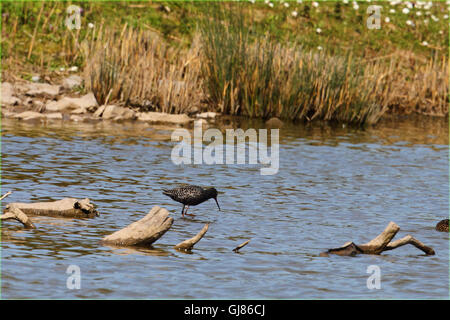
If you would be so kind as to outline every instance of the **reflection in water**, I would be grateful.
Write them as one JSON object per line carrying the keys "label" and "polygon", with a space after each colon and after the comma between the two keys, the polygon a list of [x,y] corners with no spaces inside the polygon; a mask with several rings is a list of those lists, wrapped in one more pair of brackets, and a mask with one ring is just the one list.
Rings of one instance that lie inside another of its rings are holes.
{"label": "reflection in water", "polygon": [[[323,123],[286,125],[280,130],[280,170],[275,176],[260,176],[259,165],[195,165],[175,166],[169,157],[174,143],[169,139],[175,127],[134,123],[75,123],[58,121],[38,124],[2,119],[2,190],[14,192],[3,202],[56,200],[65,197],[90,198],[98,207],[101,217],[94,219],[66,219],[35,217],[36,230],[24,230],[15,222],[4,222],[2,228],[2,298],[15,298],[307,298],[448,298],[448,234],[435,232],[434,225],[448,216],[448,122],[443,118],[418,118],[384,120],[372,128],[361,129]],[[377,235],[391,220],[401,226],[398,238],[410,233],[436,250],[436,256],[424,257],[415,247],[407,246],[379,256],[338,257],[320,258],[318,253],[351,240],[362,244]],[[166,207],[175,219],[173,226],[152,248],[116,248],[100,244],[103,237],[143,217],[155,205]],[[195,218],[181,218],[178,205],[163,195],[161,190],[179,183],[216,186],[220,193],[222,211],[218,212],[211,202],[192,207]],[[265,128],[262,121],[236,118],[224,118],[209,126],[220,128]],[[173,249],[174,245],[194,235],[209,221],[211,227],[190,255]],[[66,285],[68,265],[80,266],[82,277],[82,290],[68,290]],[[368,265],[380,265],[382,289],[373,291],[366,287]],[[230,251],[248,238],[250,242],[238,255]]]}

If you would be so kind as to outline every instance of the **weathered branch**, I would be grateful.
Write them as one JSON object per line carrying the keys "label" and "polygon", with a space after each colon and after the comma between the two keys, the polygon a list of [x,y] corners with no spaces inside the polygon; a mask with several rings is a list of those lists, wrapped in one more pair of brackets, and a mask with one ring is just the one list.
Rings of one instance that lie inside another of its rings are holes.
{"label": "weathered branch", "polygon": [[13,193],[10,191],[7,192],[7,193],[3,195],[0,199],[0,202],[2,200],[11,194]]}
{"label": "weathered branch", "polygon": [[4,214],[0,215],[0,220],[16,220],[20,222],[24,225],[25,228],[29,228],[32,229],[36,228],[31,220],[23,211],[16,207],[12,207],[7,211]]}
{"label": "weathered branch", "polygon": [[209,224],[206,224],[198,234],[192,238],[184,241],[178,244],[174,247],[175,249],[185,251],[191,251],[193,247],[196,243],[200,241],[200,240],[204,235],[207,231],[209,227]]}
{"label": "weathered branch", "polygon": [[401,228],[394,222],[390,222],[384,231],[374,239],[369,242],[365,244],[359,245],[358,246],[364,253],[369,254],[380,254],[394,237]]}
{"label": "weathered branch", "polygon": [[173,223],[173,218],[169,217],[169,212],[165,209],[155,205],[145,217],[110,235],[103,238],[102,243],[106,245],[121,246],[148,246],[157,240],[168,230],[169,230]]}
{"label": "weathered branch", "polygon": [[79,218],[92,218],[99,215],[94,206],[87,197],[81,200],[72,198],[65,198],[57,201],[48,202],[26,203],[11,203],[7,205],[5,210],[7,211],[14,207],[18,208],[26,214],[26,215],[62,217]]}
{"label": "weathered branch", "polygon": [[427,246],[421,242],[410,235],[408,235],[398,240],[394,241],[390,243],[385,247],[384,251],[391,250],[407,244],[409,244],[413,245],[424,252],[428,255],[433,255],[436,253],[435,252],[432,248]]}
{"label": "weathered branch", "polygon": [[320,254],[320,256],[327,256],[330,254],[335,254],[345,256],[353,256],[357,254],[379,254],[384,251],[391,250],[407,244],[412,244],[424,252],[428,255],[434,255],[435,253],[433,249],[423,244],[423,243],[409,235],[401,239],[391,242],[391,241],[400,229],[398,225],[393,222],[390,222],[384,231],[379,235],[368,243],[360,245],[357,245],[352,242],[348,242],[341,247],[327,250],[329,251]]}
{"label": "weathered branch", "polygon": [[234,251],[236,253],[242,248],[247,245],[250,241],[251,240],[248,240],[239,245],[235,248],[231,251]]}

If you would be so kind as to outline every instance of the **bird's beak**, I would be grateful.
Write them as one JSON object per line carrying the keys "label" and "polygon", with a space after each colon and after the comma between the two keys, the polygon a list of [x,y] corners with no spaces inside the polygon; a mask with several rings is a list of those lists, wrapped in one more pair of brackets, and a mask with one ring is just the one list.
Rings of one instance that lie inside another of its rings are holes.
{"label": "bird's beak", "polygon": [[214,200],[215,200],[217,205],[219,209],[219,211],[221,211],[217,198],[214,198]]}

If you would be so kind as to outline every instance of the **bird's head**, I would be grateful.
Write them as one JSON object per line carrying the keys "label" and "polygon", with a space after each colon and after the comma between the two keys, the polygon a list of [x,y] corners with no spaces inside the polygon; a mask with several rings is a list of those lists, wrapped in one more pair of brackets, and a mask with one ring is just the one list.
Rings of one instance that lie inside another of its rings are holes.
{"label": "bird's head", "polygon": [[217,198],[218,194],[218,191],[213,187],[209,188],[207,190],[209,197],[209,198],[213,198],[215,200],[218,207],[219,211],[221,211]]}

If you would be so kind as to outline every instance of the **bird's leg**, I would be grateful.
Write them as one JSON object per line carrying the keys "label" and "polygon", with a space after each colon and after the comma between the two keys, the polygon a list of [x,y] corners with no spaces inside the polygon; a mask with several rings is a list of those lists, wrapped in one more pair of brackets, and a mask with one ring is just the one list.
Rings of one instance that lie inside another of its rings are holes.
{"label": "bird's leg", "polygon": [[185,205],[183,204],[182,212],[180,213],[182,213],[182,217],[184,217]]}
{"label": "bird's leg", "polygon": [[196,215],[194,214],[188,214],[187,211],[189,207],[188,205],[185,212],[185,215],[194,216]]}

